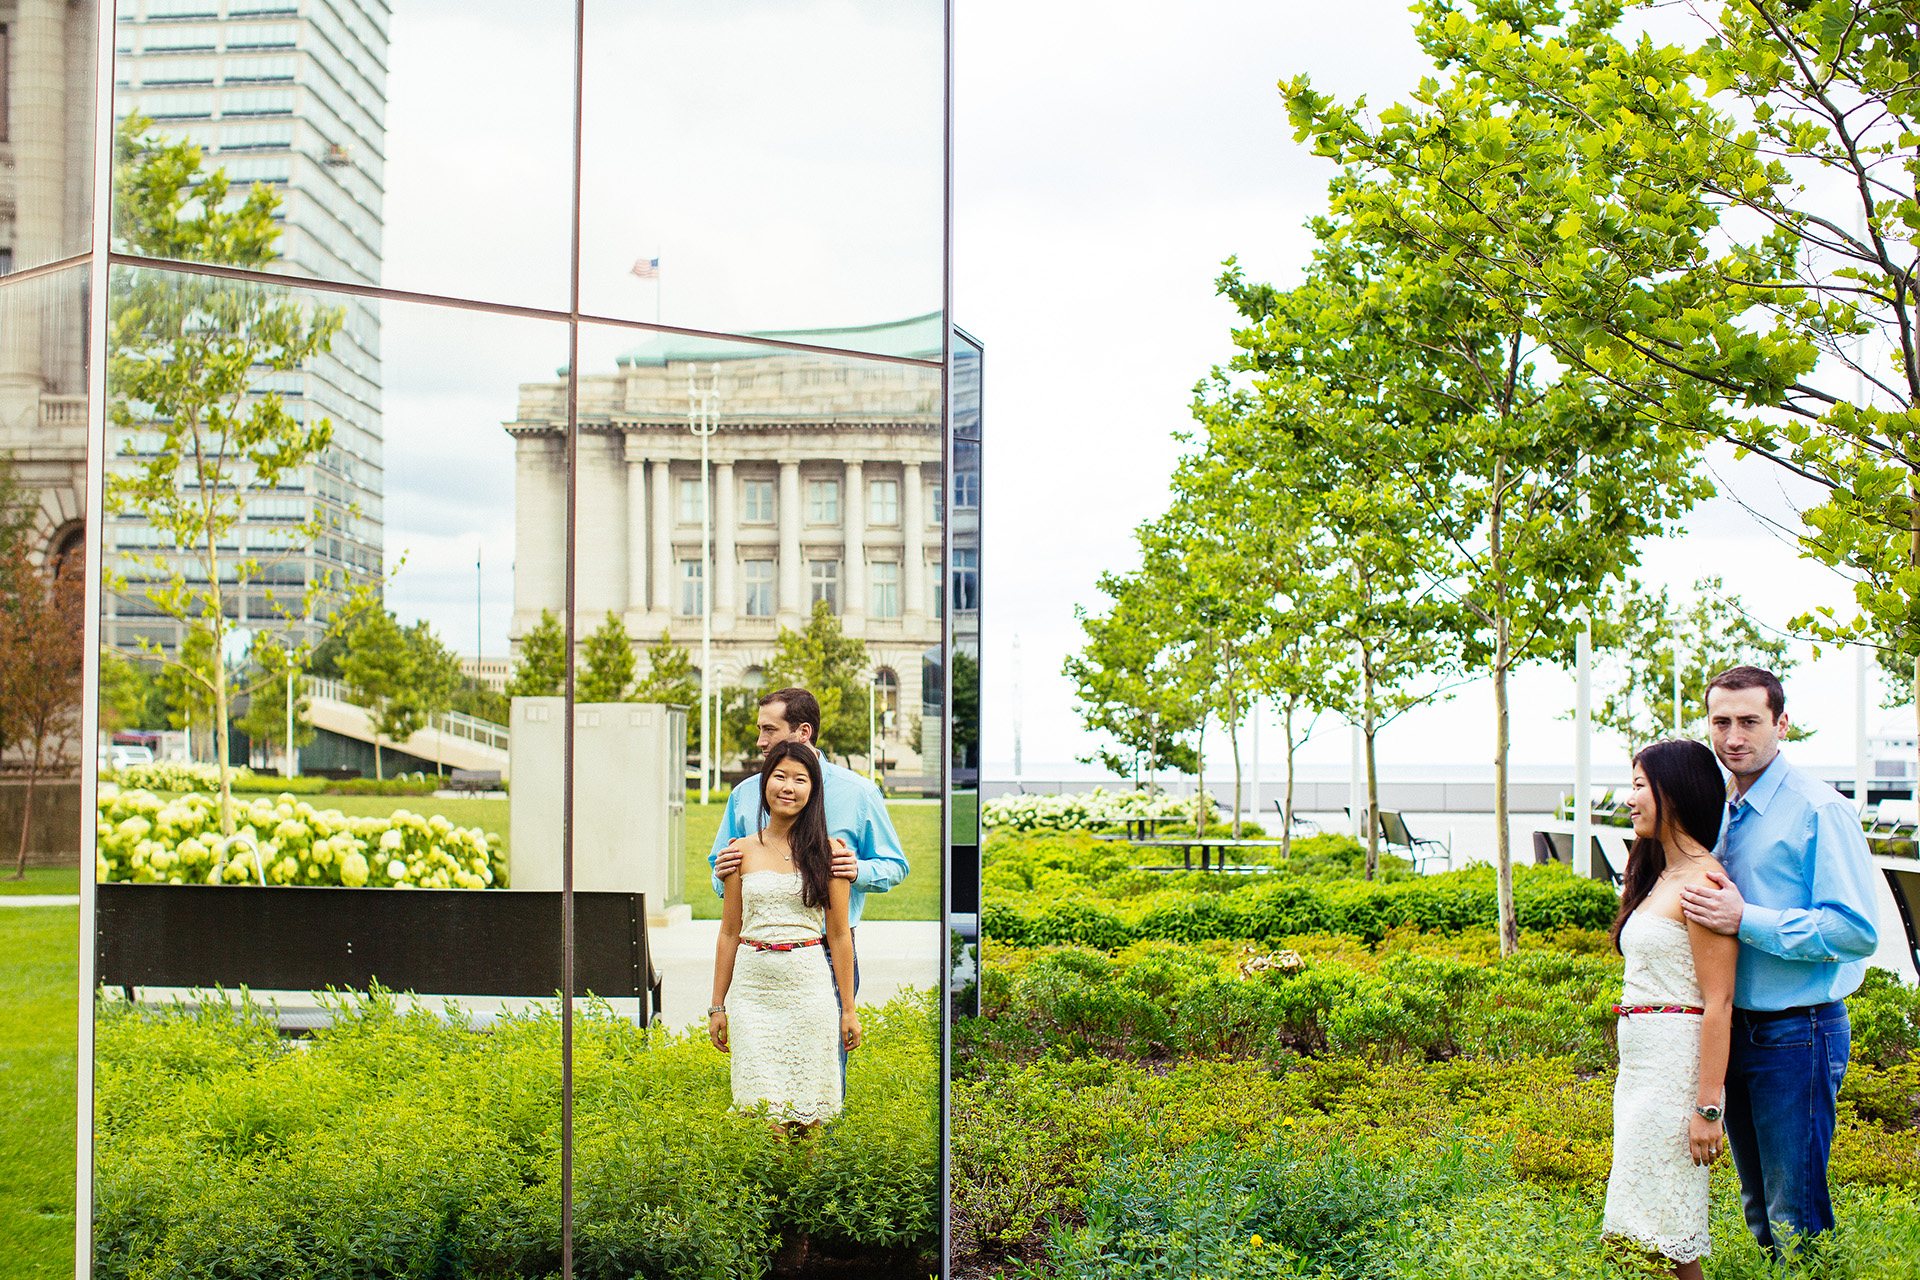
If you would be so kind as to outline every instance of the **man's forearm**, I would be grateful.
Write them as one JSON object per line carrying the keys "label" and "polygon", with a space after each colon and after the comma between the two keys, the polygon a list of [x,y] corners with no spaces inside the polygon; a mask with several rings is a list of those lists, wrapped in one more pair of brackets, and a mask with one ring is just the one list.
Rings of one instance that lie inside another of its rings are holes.
{"label": "man's forearm", "polygon": [[1792,960],[1820,962],[1847,962],[1869,958],[1877,948],[1877,933],[1873,926],[1849,909],[1828,905],[1810,908],[1768,908],[1749,903],[1743,908],[1738,937],[1742,942],[1764,952]]}

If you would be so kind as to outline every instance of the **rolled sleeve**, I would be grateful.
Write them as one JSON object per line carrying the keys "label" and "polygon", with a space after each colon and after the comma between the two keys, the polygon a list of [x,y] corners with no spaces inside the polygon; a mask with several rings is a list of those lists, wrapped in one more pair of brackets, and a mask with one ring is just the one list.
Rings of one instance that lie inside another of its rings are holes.
{"label": "rolled sleeve", "polygon": [[1868,959],[1878,944],[1872,862],[1864,836],[1849,806],[1821,805],[1814,813],[1806,855],[1811,865],[1808,881],[1810,906],[1775,908],[1748,903],[1744,908],[1738,936],[1742,942],[1773,955],[1800,961],[1848,962]]}
{"label": "rolled sleeve", "polygon": [[905,879],[909,871],[909,864],[882,798],[877,795],[865,796],[854,850],[860,862],[853,887],[865,893],[885,893]]}

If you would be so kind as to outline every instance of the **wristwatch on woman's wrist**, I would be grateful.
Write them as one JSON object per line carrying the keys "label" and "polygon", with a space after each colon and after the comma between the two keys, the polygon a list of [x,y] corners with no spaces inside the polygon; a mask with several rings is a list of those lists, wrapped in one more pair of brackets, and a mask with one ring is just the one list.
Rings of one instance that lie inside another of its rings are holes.
{"label": "wristwatch on woman's wrist", "polygon": [[716,1005],[710,1007],[707,1011],[708,1017],[717,1014],[724,1014],[726,1010],[724,1005]]}
{"label": "wristwatch on woman's wrist", "polygon": [[1694,1109],[1697,1115],[1710,1122],[1718,1122],[1722,1119],[1724,1112],[1722,1106],[1709,1104],[1705,1106],[1696,1105]]}

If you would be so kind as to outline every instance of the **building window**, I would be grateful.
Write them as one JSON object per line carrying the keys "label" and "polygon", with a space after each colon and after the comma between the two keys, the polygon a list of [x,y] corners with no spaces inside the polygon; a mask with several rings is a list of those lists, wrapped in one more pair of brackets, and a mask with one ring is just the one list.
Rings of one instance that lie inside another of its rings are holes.
{"label": "building window", "polygon": [[839,614],[838,594],[839,565],[837,561],[825,560],[810,561],[810,606],[825,600],[831,613]]}
{"label": "building window", "polygon": [[972,509],[979,507],[979,476],[977,471],[962,471],[954,473],[954,504],[956,509]]}
{"label": "building window", "polygon": [[958,611],[978,610],[978,549],[953,549],[952,554],[952,585],[953,607]]}
{"label": "building window", "polygon": [[895,727],[899,704],[899,678],[891,668],[882,667],[875,670],[873,679],[875,710],[883,728],[890,731]]}
{"label": "building window", "polygon": [[931,598],[931,617],[938,622],[945,617],[944,606],[946,591],[941,578],[940,565],[936,562],[928,566],[929,571],[926,576]]}
{"label": "building window", "polygon": [[936,483],[929,486],[929,499],[928,508],[931,514],[931,523],[935,525],[942,525],[945,519],[944,500],[944,485]]}
{"label": "building window", "polygon": [[769,480],[751,480],[744,481],[742,495],[742,522],[750,524],[771,524],[774,520],[774,482]]}
{"label": "building window", "polygon": [[840,522],[839,501],[839,482],[835,480],[814,480],[809,482],[809,523],[836,525]]}
{"label": "building window", "polygon": [[679,507],[678,520],[681,525],[693,525],[700,524],[703,518],[702,485],[700,479],[681,479],[679,483]]}
{"label": "building window", "polygon": [[743,563],[743,577],[745,585],[745,614],[749,617],[769,618],[774,616],[774,562],[769,560],[750,560]]}
{"label": "building window", "polygon": [[879,561],[870,563],[869,570],[871,577],[871,616],[880,619],[891,619],[900,617],[899,585],[900,567],[898,562]]}
{"label": "building window", "polygon": [[875,525],[890,525],[899,523],[899,483],[892,480],[876,480],[869,485],[869,523]]}
{"label": "building window", "polygon": [[702,561],[695,559],[681,559],[679,563],[679,588],[678,611],[681,616],[701,616],[704,611],[704,567]]}

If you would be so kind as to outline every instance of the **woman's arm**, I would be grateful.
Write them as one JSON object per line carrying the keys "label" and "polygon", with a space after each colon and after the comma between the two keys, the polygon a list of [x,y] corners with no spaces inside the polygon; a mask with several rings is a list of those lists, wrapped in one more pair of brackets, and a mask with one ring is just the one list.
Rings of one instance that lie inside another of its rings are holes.
{"label": "woman's arm", "polygon": [[[742,922],[741,874],[732,874],[724,880],[723,914],[717,939],[711,1006],[722,1007],[729,990],[739,945]],[[727,1017],[724,1012],[709,1014],[709,1030],[711,1043],[723,1052],[729,1052]]]}
{"label": "woman's arm", "polygon": [[[1687,927],[1705,1013],[1701,1025],[1700,1068],[1696,1106],[1722,1105],[1730,1045],[1734,981],[1739,949],[1739,938],[1718,933],[1702,925],[1688,922]],[[1694,1114],[1689,1122],[1689,1143],[1692,1156],[1697,1164],[1710,1164],[1724,1145],[1722,1126]]]}
{"label": "woman's arm", "polygon": [[851,934],[849,905],[851,888],[848,881],[835,877],[830,882],[830,893],[826,923],[826,932],[832,956],[835,983],[840,995],[842,1042],[847,1049],[857,1048],[861,1037],[861,1030],[855,1006],[853,941]]}

